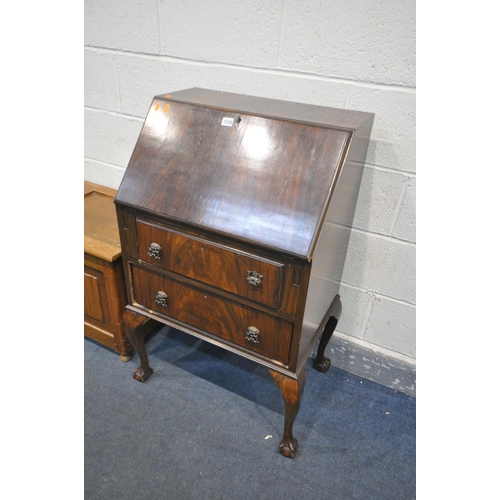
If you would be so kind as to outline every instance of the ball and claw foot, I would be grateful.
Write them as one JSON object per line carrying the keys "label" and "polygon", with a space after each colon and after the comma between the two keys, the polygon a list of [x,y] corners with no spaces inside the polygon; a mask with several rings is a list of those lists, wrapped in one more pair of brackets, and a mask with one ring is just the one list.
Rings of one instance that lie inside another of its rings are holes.
{"label": "ball and claw foot", "polygon": [[314,361],[313,368],[322,373],[326,373],[329,369],[331,365],[331,362],[329,358],[323,357],[322,359]]}
{"label": "ball and claw foot", "polygon": [[153,368],[144,369],[140,367],[133,371],[133,378],[138,381],[141,382],[146,382],[150,377],[153,372]]}
{"label": "ball and claw foot", "polygon": [[280,443],[279,450],[278,448],[279,453],[288,458],[294,458],[298,445],[297,441],[294,437],[292,440],[284,440]]}

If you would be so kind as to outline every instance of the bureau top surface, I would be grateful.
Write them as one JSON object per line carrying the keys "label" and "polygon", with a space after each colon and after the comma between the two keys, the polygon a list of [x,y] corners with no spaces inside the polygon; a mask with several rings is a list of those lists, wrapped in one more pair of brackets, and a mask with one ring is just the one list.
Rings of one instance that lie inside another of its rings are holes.
{"label": "bureau top surface", "polygon": [[121,248],[115,207],[113,202],[116,192],[115,190],[89,182],[84,182],[84,251],[101,259],[111,262],[121,256]]}
{"label": "bureau top surface", "polygon": [[310,258],[334,186],[349,146],[352,128],[358,126],[372,115],[297,104],[199,89],[192,89],[154,98],[116,197],[117,202],[236,238],[242,241],[275,249],[299,257]]}

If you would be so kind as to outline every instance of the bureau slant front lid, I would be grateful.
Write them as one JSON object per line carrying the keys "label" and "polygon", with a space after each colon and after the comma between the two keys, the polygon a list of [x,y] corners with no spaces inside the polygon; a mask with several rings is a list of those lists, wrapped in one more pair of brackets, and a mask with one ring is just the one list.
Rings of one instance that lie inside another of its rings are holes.
{"label": "bureau slant front lid", "polygon": [[[146,210],[172,220],[232,237],[243,242],[262,246],[307,259],[311,257],[325,211],[348,149],[352,133],[348,120],[361,122],[365,114],[352,112],[199,89],[192,89],[168,95],[157,96],[153,100],[117,195],[115,202]],[[342,117],[342,128],[332,125],[338,116]],[[314,124],[315,109],[319,118]]]}

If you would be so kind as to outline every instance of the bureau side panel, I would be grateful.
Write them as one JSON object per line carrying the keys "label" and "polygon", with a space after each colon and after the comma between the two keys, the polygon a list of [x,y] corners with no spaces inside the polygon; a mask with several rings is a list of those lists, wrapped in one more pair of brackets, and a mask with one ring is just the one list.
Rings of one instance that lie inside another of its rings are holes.
{"label": "bureau side panel", "polygon": [[358,198],[359,191],[373,119],[370,119],[361,127],[353,133],[347,156],[333,193],[313,256],[310,283],[307,295],[299,357],[301,359],[308,356],[331,312],[331,308],[334,298],[339,292],[351,231],[352,223]]}

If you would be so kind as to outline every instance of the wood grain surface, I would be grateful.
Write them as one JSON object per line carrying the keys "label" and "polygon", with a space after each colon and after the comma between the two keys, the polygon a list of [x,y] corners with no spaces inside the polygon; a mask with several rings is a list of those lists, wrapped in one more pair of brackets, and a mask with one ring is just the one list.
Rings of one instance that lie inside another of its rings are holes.
{"label": "wood grain surface", "polygon": [[[167,104],[154,99],[127,169],[127,173],[118,191],[117,199],[120,203],[141,208],[180,221],[219,232],[244,241],[261,245],[305,258],[310,257],[338,170],[349,142],[350,135],[347,131],[206,108],[183,103],[172,102]],[[231,126],[223,126],[223,119],[229,119]]]}

